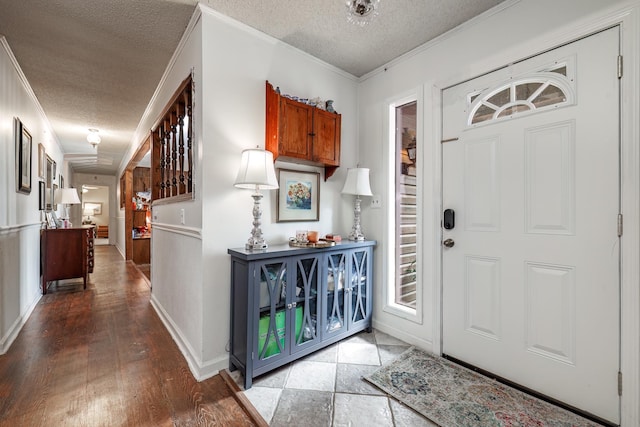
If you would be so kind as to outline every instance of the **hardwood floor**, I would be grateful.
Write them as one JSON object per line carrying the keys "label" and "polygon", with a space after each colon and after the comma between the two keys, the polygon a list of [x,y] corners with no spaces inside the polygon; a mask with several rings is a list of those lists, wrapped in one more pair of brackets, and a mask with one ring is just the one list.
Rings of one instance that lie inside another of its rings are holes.
{"label": "hardwood floor", "polygon": [[96,267],[84,292],[81,279],[65,284],[51,285],[48,293],[44,295],[7,354],[0,356],[0,426],[9,426],[249,426],[263,424],[237,403],[233,393],[219,375],[199,383],[193,377],[183,357],[151,306],[149,286],[140,273],[131,263],[125,263],[114,246],[96,246]]}

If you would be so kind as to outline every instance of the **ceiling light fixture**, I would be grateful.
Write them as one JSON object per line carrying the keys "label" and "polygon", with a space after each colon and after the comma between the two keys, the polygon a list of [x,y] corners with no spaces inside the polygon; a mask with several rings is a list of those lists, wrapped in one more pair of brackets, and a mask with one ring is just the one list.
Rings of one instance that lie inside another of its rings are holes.
{"label": "ceiling light fixture", "polygon": [[89,129],[89,133],[87,136],[87,141],[95,148],[101,142],[101,138],[97,129]]}
{"label": "ceiling light fixture", "polygon": [[362,27],[370,23],[379,13],[379,4],[380,0],[346,0],[346,6],[348,11],[347,16],[348,21]]}

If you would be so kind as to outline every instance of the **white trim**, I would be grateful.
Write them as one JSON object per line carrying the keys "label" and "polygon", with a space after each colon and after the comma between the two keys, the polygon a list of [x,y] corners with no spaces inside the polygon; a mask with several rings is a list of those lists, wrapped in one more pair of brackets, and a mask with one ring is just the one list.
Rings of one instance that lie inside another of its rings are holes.
{"label": "white trim", "polygon": [[201,18],[201,7],[196,7],[184,32],[158,83],[154,92],[147,105],[147,106],[140,119],[137,127],[133,134],[129,152],[122,159],[118,169],[118,176],[122,175],[126,167],[134,154],[144,142],[147,138],[149,129],[143,129],[142,127],[147,121],[156,105],[157,100],[167,81],[179,57]]}
{"label": "white trim", "polygon": [[53,140],[58,146],[59,150],[64,154],[64,151],[60,142],[50,123],[48,118],[43,109],[31,86],[23,72],[8,43],[5,36],[0,35],[0,44],[4,49],[15,70],[19,80],[23,86],[28,96],[33,103],[36,110],[44,124],[47,132],[50,134]]}
{"label": "white trim", "polygon": [[175,234],[179,234],[197,239],[202,241],[202,230],[199,228],[180,226],[172,224],[164,223],[152,222],[151,224],[154,231],[160,230],[166,232]]}
{"label": "white trim", "polygon": [[[383,203],[384,209],[383,220],[385,241],[389,242],[388,246],[382,248],[382,266],[383,288],[383,311],[419,324],[423,324],[424,302],[423,296],[424,278],[424,242],[423,233],[417,233],[416,252],[416,310],[393,303],[395,296],[395,262],[396,258],[395,249],[395,180],[396,136],[395,127],[390,124],[395,124],[395,107],[411,102],[416,102],[416,140],[419,147],[417,154],[419,165],[425,165],[426,157],[424,153],[423,134],[424,130],[423,110],[424,100],[421,86],[387,100],[384,104],[385,111],[382,116],[387,118],[384,122],[383,134],[385,139],[386,153],[381,158],[387,159],[382,168],[385,179],[381,186],[385,187],[384,192],[387,203]],[[425,202],[423,186],[424,178],[426,172],[424,166],[417,168],[416,181],[419,187],[419,191],[416,209],[417,224],[424,224],[424,210]]]}
{"label": "white trim", "polygon": [[11,326],[8,331],[6,335],[0,339],[0,355],[5,354],[9,349],[21,331],[23,327],[36,307],[42,296],[42,294],[38,293],[36,298],[32,302],[25,312],[20,315]]}
{"label": "white trim", "polygon": [[425,43],[402,55],[397,57],[383,65],[367,73],[360,77],[359,81],[362,82],[388,70],[397,64],[403,63],[407,61],[412,57],[429,50],[435,46],[460,33],[464,33],[471,30],[472,27],[484,21],[523,0],[507,0],[482,13],[470,19],[441,35]]}
{"label": "white trim", "polygon": [[5,226],[0,226],[0,236],[6,235],[8,234],[17,233],[28,229],[38,227],[36,228],[41,228],[42,224],[40,221],[35,223],[30,223],[20,224]]}
{"label": "white trim", "polygon": [[209,6],[199,2],[199,7],[202,11],[231,26],[252,36],[263,40],[270,44],[282,46],[308,58],[316,64],[343,77],[355,82],[359,82],[359,78],[339,68],[311,55],[308,53],[283,41],[225,15],[213,9]]}
{"label": "white trim", "polygon": [[203,363],[189,343],[188,339],[186,339],[176,324],[172,321],[170,317],[156,298],[153,293],[151,296],[151,304],[154,309],[167,330],[180,350],[186,360],[192,374],[197,381],[202,381],[215,375],[221,370],[228,367],[228,357],[224,356]]}
{"label": "white trim", "polygon": [[[640,168],[640,152],[638,145],[640,138],[640,126],[636,118],[640,115],[640,10],[637,0],[572,25],[568,25],[544,38],[533,39],[527,43],[515,46],[497,56],[492,57],[485,63],[469,68],[475,70],[484,68],[488,71],[522,59],[522,52],[540,53],[616,25],[621,26],[621,49],[624,59],[624,75],[621,82],[621,209],[624,216],[625,229],[621,244],[621,370],[623,374],[623,391],[621,399],[621,427],[631,427],[640,425],[640,290],[637,286],[640,282]],[[438,312],[433,328],[441,338],[442,324],[442,273],[441,266],[436,278],[438,300],[434,300],[434,311]],[[463,80],[458,75],[435,83],[433,105],[442,105],[442,90]],[[442,136],[442,123],[441,112],[433,111],[432,119],[441,126],[434,126],[431,143],[441,159],[440,141]],[[441,354],[441,341],[434,336],[434,353]],[[441,245],[437,245],[437,264],[441,263],[442,255]],[[442,186],[436,195],[440,205],[442,198]],[[467,75],[467,80],[475,76]]]}
{"label": "white trim", "polygon": [[621,369],[623,376],[621,407],[621,426],[640,426],[640,292],[638,288],[640,281],[640,268],[638,260],[640,259],[640,152],[637,145],[640,140],[640,125],[637,118],[640,114],[640,36],[640,7],[635,6],[620,17],[616,16],[621,22],[621,51],[624,58],[624,72],[621,84],[621,210],[624,215],[625,228],[621,241]]}
{"label": "white trim", "polygon": [[374,318],[372,322],[372,327],[376,330],[383,332],[393,337],[403,341],[407,343],[418,347],[422,349],[427,349],[428,352],[433,347],[433,343],[431,341],[420,339],[404,330],[392,327],[387,323],[380,323]]}

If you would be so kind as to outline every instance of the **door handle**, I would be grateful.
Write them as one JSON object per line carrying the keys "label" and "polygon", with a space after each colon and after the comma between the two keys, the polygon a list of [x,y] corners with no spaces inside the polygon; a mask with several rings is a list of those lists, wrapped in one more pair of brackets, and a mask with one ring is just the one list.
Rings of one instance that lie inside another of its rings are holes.
{"label": "door handle", "polygon": [[450,239],[446,239],[445,241],[444,239],[443,245],[448,248],[450,248],[454,246],[455,244],[454,240]]}

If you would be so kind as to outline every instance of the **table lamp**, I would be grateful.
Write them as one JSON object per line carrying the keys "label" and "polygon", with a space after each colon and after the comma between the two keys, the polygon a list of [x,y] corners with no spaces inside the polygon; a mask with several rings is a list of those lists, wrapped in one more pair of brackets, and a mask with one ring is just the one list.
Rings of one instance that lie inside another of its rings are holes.
{"label": "table lamp", "polygon": [[353,168],[348,170],[347,177],[341,193],[346,194],[355,195],[354,218],[354,222],[352,230],[348,236],[349,240],[360,241],[366,240],[361,230],[360,220],[361,210],[361,201],[360,196],[372,196],[369,179],[369,168]]}
{"label": "table lamp", "polygon": [[55,191],[54,198],[54,204],[64,204],[65,214],[64,218],[68,224],[69,227],[72,224],[68,221],[69,219],[69,204],[79,204],[81,203],[77,192],[75,188],[60,188]]}
{"label": "table lamp", "polygon": [[241,164],[234,185],[236,188],[254,189],[256,191],[252,195],[254,200],[253,215],[253,228],[250,237],[244,247],[248,250],[262,250],[268,247],[267,243],[263,237],[262,232],[260,227],[262,214],[260,204],[263,196],[259,191],[263,189],[277,189],[278,185],[273,164],[273,155],[271,152],[257,148],[253,149],[247,149],[242,152]]}

